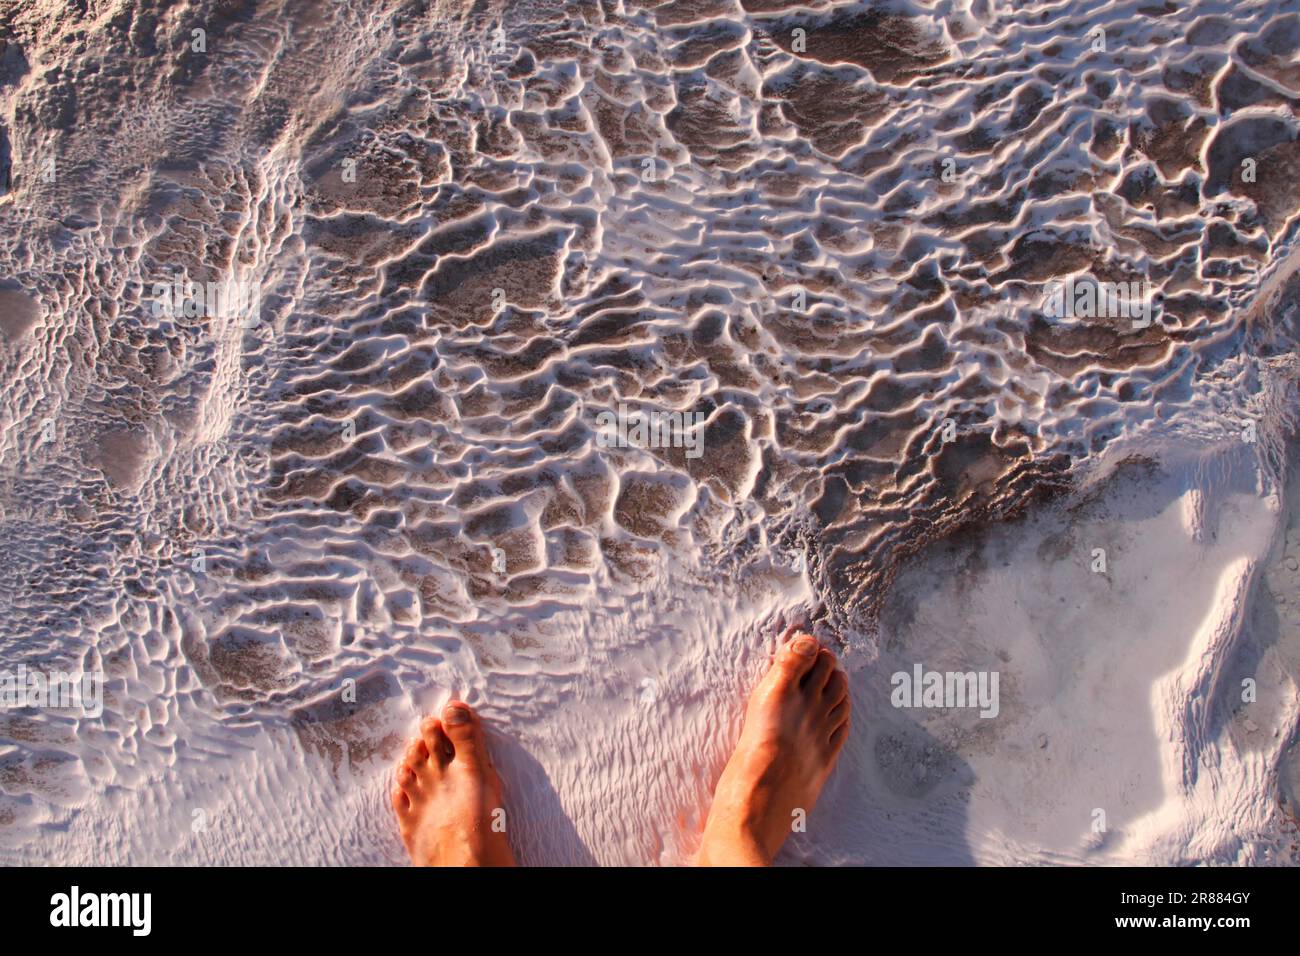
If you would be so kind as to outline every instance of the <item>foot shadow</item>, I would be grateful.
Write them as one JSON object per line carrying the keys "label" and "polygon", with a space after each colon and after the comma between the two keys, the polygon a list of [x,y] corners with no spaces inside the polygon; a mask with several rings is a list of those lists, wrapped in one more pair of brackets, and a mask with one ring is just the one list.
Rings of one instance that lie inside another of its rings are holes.
{"label": "foot shadow", "polygon": [[516,739],[503,735],[488,727],[489,750],[502,782],[503,796],[507,809],[507,827],[510,843],[519,864],[537,866],[596,866],[595,858],[574,826],[547,771]]}
{"label": "foot shadow", "polygon": [[888,680],[870,668],[850,677],[854,725],[837,765],[809,819],[807,834],[795,833],[778,856],[777,865],[948,866],[977,865],[967,839],[969,787],[976,781],[974,771],[959,754],[943,744],[907,711],[870,706],[869,701],[880,696],[867,690],[867,681]]}

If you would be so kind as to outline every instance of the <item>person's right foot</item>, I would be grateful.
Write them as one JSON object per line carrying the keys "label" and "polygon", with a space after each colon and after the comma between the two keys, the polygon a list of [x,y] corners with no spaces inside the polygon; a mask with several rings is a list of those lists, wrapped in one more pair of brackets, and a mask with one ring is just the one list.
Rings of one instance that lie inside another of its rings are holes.
{"label": "person's right foot", "polygon": [[850,705],[847,679],[830,651],[819,648],[815,638],[797,632],[791,641],[778,650],[774,664],[751,695],[740,739],[718,783],[696,863],[705,866],[769,866],[790,832],[798,810],[810,814],[848,735]]}
{"label": "person's right foot", "polygon": [[397,772],[398,788],[391,794],[401,836],[414,864],[422,866],[513,866],[515,861],[505,833],[505,814],[499,781],[490,759],[479,718],[464,702],[452,701],[443,708],[441,720],[429,717],[421,724],[421,737],[412,742]]}

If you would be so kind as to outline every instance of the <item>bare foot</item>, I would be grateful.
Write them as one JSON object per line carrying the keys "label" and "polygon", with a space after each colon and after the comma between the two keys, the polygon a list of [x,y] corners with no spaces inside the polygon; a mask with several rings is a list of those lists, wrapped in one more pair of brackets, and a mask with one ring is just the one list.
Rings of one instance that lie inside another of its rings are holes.
{"label": "bare foot", "polygon": [[441,720],[427,717],[421,726],[421,736],[411,743],[397,772],[397,789],[391,794],[402,838],[414,864],[425,866],[512,866],[516,864],[505,833],[506,818],[499,780],[490,760],[480,720],[464,702],[452,701],[443,708]]}
{"label": "bare foot", "polygon": [[850,705],[847,679],[830,651],[818,648],[815,638],[797,632],[791,641],[779,649],[772,667],[750,696],[741,737],[718,782],[696,863],[703,866],[769,866],[791,831],[799,811],[810,814],[848,734]]}

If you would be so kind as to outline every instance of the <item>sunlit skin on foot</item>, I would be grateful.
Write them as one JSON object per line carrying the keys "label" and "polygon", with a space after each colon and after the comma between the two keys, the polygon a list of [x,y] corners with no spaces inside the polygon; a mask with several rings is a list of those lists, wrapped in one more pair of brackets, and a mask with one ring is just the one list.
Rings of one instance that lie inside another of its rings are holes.
{"label": "sunlit skin on foot", "polygon": [[507,822],[499,779],[490,759],[480,718],[463,702],[451,701],[442,709],[441,718],[426,718],[420,729],[420,737],[411,743],[397,771],[397,787],[391,795],[403,841],[414,864],[424,866],[511,866],[516,864],[505,833]]}
{"label": "sunlit skin on foot", "polygon": [[794,821],[810,814],[847,738],[850,724],[848,682],[834,655],[806,634],[798,633],[778,651],[771,667],[750,696],[741,737],[718,782],[696,862],[703,866],[769,866],[790,833]]}

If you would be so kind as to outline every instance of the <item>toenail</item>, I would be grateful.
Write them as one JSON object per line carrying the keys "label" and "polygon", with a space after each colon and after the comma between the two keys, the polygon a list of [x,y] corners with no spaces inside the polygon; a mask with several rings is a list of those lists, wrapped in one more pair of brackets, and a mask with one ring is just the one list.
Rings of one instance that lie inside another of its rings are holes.
{"label": "toenail", "polygon": [[792,648],[795,653],[805,657],[809,657],[815,655],[817,651],[818,645],[815,639],[807,636],[803,636],[796,639],[793,643]]}
{"label": "toenail", "polygon": [[470,719],[469,713],[465,708],[456,706],[448,706],[443,713],[443,718],[446,723],[452,725],[458,725],[468,723]]}

